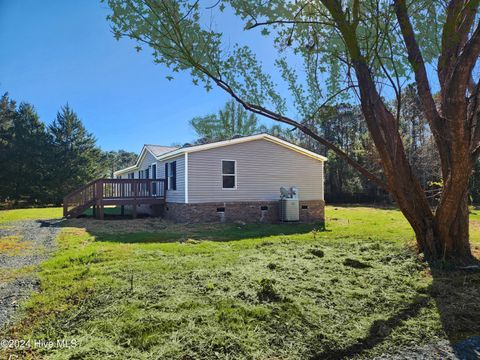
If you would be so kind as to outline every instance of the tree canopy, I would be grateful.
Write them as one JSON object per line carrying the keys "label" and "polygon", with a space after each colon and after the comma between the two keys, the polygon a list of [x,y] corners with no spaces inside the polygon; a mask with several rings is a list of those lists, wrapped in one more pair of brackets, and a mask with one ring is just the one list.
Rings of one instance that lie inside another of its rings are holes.
{"label": "tree canopy", "polygon": [[136,160],[136,155],[122,150],[115,152],[102,152],[97,145],[94,136],[86,130],[81,120],[71,107],[67,105],[61,108],[52,124],[46,126],[40,119],[34,107],[26,102],[18,104],[5,93],[0,99],[0,162],[2,166],[0,173],[0,206],[22,206],[52,204],[60,204],[64,196],[69,192],[95,178],[102,176],[110,176],[112,172],[129,165]]}
{"label": "tree canopy", "polygon": [[259,123],[258,117],[254,113],[246,111],[243,106],[230,99],[218,113],[195,117],[190,122],[197,135],[199,143],[205,143],[224,140],[231,139],[237,136],[246,136],[261,133],[267,133],[293,141],[295,140],[293,134],[277,124],[270,127]]}
{"label": "tree canopy", "polygon": [[[478,23],[479,0],[340,0],[300,1],[222,0],[212,5],[202,5],[199,1],[177,0],[106,0],[113,12],[109,16],[116,38],[125,36],[138,41],[138,50],[145,46],[152,50],[154,61],[169,68],[174,72],[185,71],[190,73],[195,84],[203,84],[208,91],[215,85],[224,90],[247,109],[255,113],[293,126],[328,148],[375,184],[391,194],[414,230],[420,250],[430,259],[448,259],[468,263],[472,258],[468,238],[468,185],[471,172],[480,151],[480,130],[478,112],[480,89],[478,75],[474,71],[480,52],[480,27]],[[403,86],[409,79],[413,80],[440,159],[443,187],[438,205],[432,210],[425,192],[410,163],[400,130]],[[365,123],[381,164],[381,175],[371,172],[343,149],[321,136],[309,124],[326,105],[338,100],[339,95],[344,100],[360,102]],[[261,34],[271,39],[276,52],[276,66],[290,89],[300,120],[287,116],[287,94],[279,94],[270,74],[265,71],[251,48],[241,44],[229,44],[221,30],[216,29],[209,20],[211,12],[231,11],[244,21],[246,32],[261,28]],[[431,89],[432,74],[435,70],[440,93],[436,102]],[[395,99],[393,108],[386,98]],[[291,60],[296,56],[302,66]]]}

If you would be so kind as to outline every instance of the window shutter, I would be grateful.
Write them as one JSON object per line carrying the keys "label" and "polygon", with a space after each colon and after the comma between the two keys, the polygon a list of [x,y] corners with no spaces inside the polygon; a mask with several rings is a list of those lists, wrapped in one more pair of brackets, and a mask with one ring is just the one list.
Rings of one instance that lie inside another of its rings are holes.
{"label": "window shutter", "polygon": [[168,163],[165,163],[165,177],[166,185],[166,189],[169,189],[168,178],[169,180],[168,175]]}
{"label": "window shutter", "polygon": [[172,163],[172,190],[176,190],[176,161],[175,161],[173,162]]}

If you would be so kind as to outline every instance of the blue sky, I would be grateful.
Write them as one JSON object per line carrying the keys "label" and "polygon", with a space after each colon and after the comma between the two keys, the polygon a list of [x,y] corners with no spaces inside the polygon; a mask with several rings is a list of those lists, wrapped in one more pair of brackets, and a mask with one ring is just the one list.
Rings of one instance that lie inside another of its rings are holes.
{"label": "blue sky", "polygon": [[[95,0],[17,0],[0,0],[0,94],[8,91],[12,99],[29,102],[34,105],[42,120],[47,123],[52,121],[60,107],[67,103],[77,112],[87,128],[97,137],[99,145],[106,150],[123,149],[138,152],[144,143],[164,144],[183,143],[196,138],[188,123],[194,116],[205,115],[217,111],[228,98],[221,90],[215,89],[208,94],[203,88],[194,86],[188,74],[178,75],[174,81],[169,81],[164,77],[169,74],[168,70],[154,64],[148,51],[137,53],[129,40],[115,41],[105,17],[108,13],[107,6]],[[219,27],[229,26],[234,34],[241,30],[242,24],[222,17],[219,21]],[[268,49],[263,44],[253,43],[258,51],[268,55]]]}

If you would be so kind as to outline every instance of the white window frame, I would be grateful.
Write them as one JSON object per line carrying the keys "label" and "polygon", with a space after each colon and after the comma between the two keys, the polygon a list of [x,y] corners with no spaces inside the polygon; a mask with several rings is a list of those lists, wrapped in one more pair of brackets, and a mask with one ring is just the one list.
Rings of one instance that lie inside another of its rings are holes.
{"label": "white window frame", "polygon": [[[237,166],[237,162],[236,160],[226,159],[221,159],[220,170],[221,168],[221,182],[222,190],[237,190],[237,183],[238,173]],[[224,174],[223,171],[223,162],[225,161],[234,162],[234,174]],[[232,188],[224,188],[223,185],[223,177],[226,176],[234,176],[234,187]]]}

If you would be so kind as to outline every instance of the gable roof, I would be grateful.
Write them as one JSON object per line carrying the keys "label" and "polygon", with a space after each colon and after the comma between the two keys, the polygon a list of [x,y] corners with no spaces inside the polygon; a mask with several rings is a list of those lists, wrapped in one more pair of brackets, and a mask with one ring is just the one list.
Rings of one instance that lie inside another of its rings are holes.
{"label": "gable roof", "polygon": [[[157,160],[164,160],[184,154],[190,153],[237,144],[258,140],[266,140],[285,147],[302,154],[323,162],[328,160],[327,158],[321,155],[271,135],[263,133],[255,135],[242,137],[229,140],[220,141],[201,145],[197,145],[179,148],[153,145],[145,145],[137,161],[136,165],[115,172],[114,175],[119,175],[129,171],[136,170],[139,166],[145,155],[145,151],[151,152]],[[160,153],[157,156],[150,147],[156,147]],[[169,148],[171,149],[163,152],[159,149],[165,149]]]}
{"label": "gable roof", "polygon": [[167,146],[157,145],[145,144],[147,145],[144,145],[146,149],[150,152],[156,157],[157,157],[167,152],[169,152],[178,149],[178,147]]}

